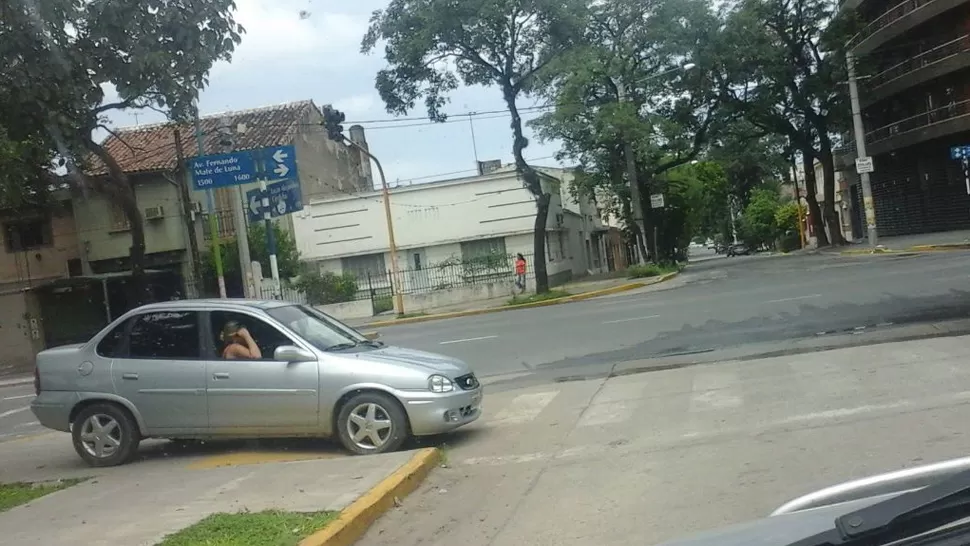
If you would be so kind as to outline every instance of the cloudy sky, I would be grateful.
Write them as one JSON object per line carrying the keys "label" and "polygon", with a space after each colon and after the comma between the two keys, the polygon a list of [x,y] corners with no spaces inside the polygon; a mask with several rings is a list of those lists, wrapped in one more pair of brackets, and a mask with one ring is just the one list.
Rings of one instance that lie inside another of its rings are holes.
{"label": "cloudy sky", "polygon": [[[494,88],[465,88],[452,94],[448,114],[484,113],[472,116],[474,143],[469,118],[456,116],[444,124],[428,123],[425,110],[419,106],[404,119],[392,120],[374,86],[375,75],[385,64],[380,50],[368,56],[360,53],[360,42],[372,11],[385,7],[387,0],[359,0],[355,2],[337,2],[333,0],[237,0],[237,21],[247,29],[231,63],[220,63],[211,72],[210,85],[201,96],[200,106],[203,115],[310,99],[320,106],[330,103],[346,113],[346,127],[355,122],[363,122],[371,150],[382,162],[390,182],[413,183],[474,174],[476,151],[479,160],[500,159],[505,163],[512,161],[509,119],[505,114],[486,113],[506,110],[499,91]],[[543,144],[533,139],[525,155],[539,164],[555,165],[556,143]],[[114,116],[115,125],[123,126],[163,121],[159,115],[146,110],[135,116],[123,114]],[[527,107],[536,103],[525,97],[519,107]],[[309,17],[301,20],[300,10],[309,11]],[[524,115],[526,121],[537,116],[533,113]]]}

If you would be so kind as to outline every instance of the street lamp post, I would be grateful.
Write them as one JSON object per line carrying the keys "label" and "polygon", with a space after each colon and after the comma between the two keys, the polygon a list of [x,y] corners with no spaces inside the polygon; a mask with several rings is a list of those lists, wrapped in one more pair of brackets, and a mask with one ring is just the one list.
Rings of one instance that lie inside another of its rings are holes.
{"label": "street lamp post", "polygon": [[[625,135],[623,139],[624,153],[626,160],[626,167],[631,195],[631,210],[637,234],[637,247],[639,255],[639,263],[644,263],[647,255],[645,244],[646,230],[644,222],[642,206],[642,198],[637,178],[636,163],[632,142]],[[686,63],[686,64],[640,80],[637,83],[651,80],[678,71],[689,71],[695,67],[695,63]],[[627,101],[627,90],[625,84],[619,80],[616,85],[619,104]],[[655,240],[655,247],[654,254],[658,253]],[[653,256],[655,262],[657,257]]]}

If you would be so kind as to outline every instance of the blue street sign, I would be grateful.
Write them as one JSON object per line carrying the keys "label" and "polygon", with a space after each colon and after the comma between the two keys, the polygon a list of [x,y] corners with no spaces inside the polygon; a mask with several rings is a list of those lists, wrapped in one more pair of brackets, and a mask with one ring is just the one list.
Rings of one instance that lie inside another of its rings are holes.
{"label": "blue street sign", "polygon": [[970,158],[970,145],[965,145],[961,146],[955,146],[950,148],[951,155],[951,159],[963,159]]}
{"label": "blue street sign", "polygon": [[269,180],[296,179],[298,175],[294,146],[280,146],[221,154],[194,157],[189,160],[189,166],[192,176],[194,190],[204,190],[253,183],[261,179]]}
{"label": "blue street sign", "polygon": [[[297,179],[287,179],[267,186],[267,192],[269,196],[271,217],[275,218],[299,211],[303,209],[301,187]],[[259,188],[246,192],[246,199],[249,218],[251,223],[263,220],[262,201],[262,196]]]}

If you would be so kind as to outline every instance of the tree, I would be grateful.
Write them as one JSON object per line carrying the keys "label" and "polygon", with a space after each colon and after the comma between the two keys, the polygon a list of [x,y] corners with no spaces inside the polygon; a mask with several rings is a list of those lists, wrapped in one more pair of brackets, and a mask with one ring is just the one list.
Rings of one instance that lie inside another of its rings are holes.
{"label": "tree", "polygon": [[781,205],[777,193],[767,190],[760,189],[753,192],[750,202],[742,214],[740,226],[740,234],[746,243],[756,248],[763,247],[773,247],[775,240],[779,235],[779,229],[776,216]]}
{"label": "tree", "polygon": [[[387,8],[374,12],[369,29],[362,42],[362,52],[371,52],[380,40],[385,42],[385,58],[389,66],[378,73],[375,84],[390,114],[404,114],[414,108],[417,101],[423,97],[429,120],[444,121],[447,116],[441,109],[448,101],[447,94],[460,86],[498,86],[510,114],[515,164],[525,186],[535,198],[537,210],[534,232],[534,256],[545,256],[545,230],[551,196],[543,187],[539,173],[529,165],[523,155],[528,145],[517,103],[518,99],[533,92],[536,80],[551,63],[572,47],[584,24],[585,3],[579,0],[392,0]],[[549,290],[545,260],[537,259],[535,265],[537,294]]]}
{"label": "tree", "polygon": [[[745,0],[731,14],[722,37],[722,96],[754,125],[788,139],[792,148],[800,151],[806,174],[806,195],[819,246],[829,244],[823,223],[828,225],[833,244],[844,243],[834,205],[834,183],[833,134],[848,125],[848,115],[842,83],[845,79],[842,47],[849,35],[850,23],[834,19],[835,4],[824,0]],[[824,209],[817,204],[814,165],[816,157],[823,166]]]}
{"label": "tree", "polygon": [[[636,184],[648,234],[660,220],[650,212],[648,196],[660,187],[663,173],[694,160],[701,152],[718,122],[717,97],[707,73],[712,55],[707,49],[707,36],[716,26],[716,20],[705,3],[693,0],[655,0],[633,3],[617,0],[609,0],[593,5],[584,39],[585,47],[575,49],[556,62],[556,69],[545,74],[542,89],[557,108],[533,122],[543,140],[560,140],[565,144],[560,156],[578,161],[590,180],[620,201],[621,216],[645,255],[649,246],[654,258],[671,258],[653,248],[653,237],[645,236],[633,220],[632,192],[623,188]],[[681,69],[689,63],[692,70]]]}
{"label": "tree", "polygon": [[[273,227],[277,249],[277,261],[281,279],[292,279],[302,274],[302,268],[299,252],[294,238],[291,232],[282,228],[278,222],[274,222]],[[257,222],[249,225],[248,231],[251,259],[260,263],[264,277],[268,277],[270,273],[270,262],[264,222]],[[223,273],[228,285],[232,285],[232,292],[242,294],[242,274],[240,267],[237,244],[224,244],[222,248]],[[214,255],[209,252],[205,261],[206,276],[211,282],[215,283],[216,273]]]}
{"label": "tree", "polygon": [[[4,5],[0,19],[0,45],[6,64],[3,83],[13,85],[19,98],[18,104],[37,127],[43,127],[63,166],[67,167],[73,185],[95,191],[114,201],[124,212],[130,226],[132,241],[130,252],[131,271],[138,298],[148,297],[144,273],[145,238],[143,220],[130,180],[117,161],[94,138],[95,129],[111,130],[105,117],[109,112],[134,108],[164,109],[175,119],[186,119],[193,111],[193,100],[208,81],[208,72],[216,61],[229,60],[243,30],[233,19],[233,0],[167,0],[152,2],[121,1],[39,0]],[[113,102],[106,102],[106,88],[113,88],[119,97]]]}

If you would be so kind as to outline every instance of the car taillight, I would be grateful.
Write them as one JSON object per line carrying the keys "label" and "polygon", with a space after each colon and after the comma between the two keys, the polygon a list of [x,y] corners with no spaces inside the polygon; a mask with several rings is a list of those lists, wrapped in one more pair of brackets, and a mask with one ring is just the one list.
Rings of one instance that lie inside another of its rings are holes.
{"label": "car taillight", "polygon": [[39,370],[35,365],[34,374],[34,381],[35,395],[39,395],[41,391],[40,379]]}

